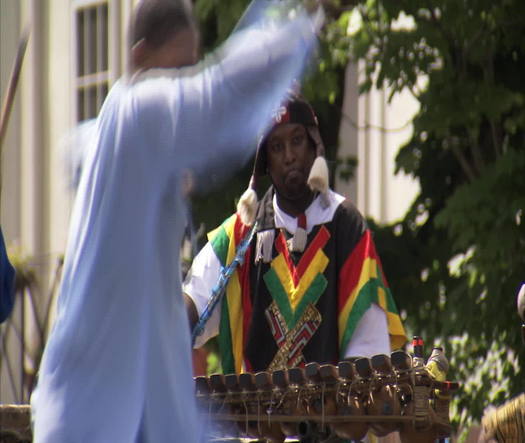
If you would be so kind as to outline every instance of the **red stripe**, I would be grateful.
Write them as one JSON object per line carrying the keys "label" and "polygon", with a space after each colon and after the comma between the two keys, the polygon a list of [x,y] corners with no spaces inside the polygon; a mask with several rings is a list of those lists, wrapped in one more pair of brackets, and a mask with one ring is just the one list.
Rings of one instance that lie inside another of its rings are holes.
{"label": "red stripe", "polygon": [[319,249],[321,249],[325,246],[328,241],[330,237],[330,232],[322,225],[315,237],[302,256],[298,264],[297,269],[298,278],[301,279],[304,274],[308,268]]}
{"label": "red stripe", "polygon": [[370,230],[367,229],[363,234],[360,240],[343,266],[339,275],[339,291],[338,302],[339,312],[341,312],[345,305],[352,291],[358,283],[364,260],[369,257],[376,259],[378,261],[376,250],[372,239]]}
{"label": "red stripe", "polygon": [[297,286],[298,282],[297,272],[292,260],[290,256],[285,237],[282,231],[281,231],[278,236],[275,243],[276,249],[278,252],[282,254],[284,258],[288,268],[293,280],[295,286]]}
{"label": "red stripe", "polygon": [[297,217],[297,227],[306,230],[307,225],[306,224],[306,217],[304,213],[303,213],[298,216]]}
{"label": "red stripe", "polygon": [[300,280],[308,268],[319,249],[322,249],[326,244],[330,237],[330,232],[322,225],[315,237],[306,249],[306,250],[300,259],[297,267],[296,268],[291,258],[286,244],[286,240],[282,231],[279,235],[276,241],[276,248],[279,253],[283,254],[285,261],[292,276],[294,284],[297,287]]}
{"label": "red stripe", "polygon": [[250,228],[249,226],[243,224],[239,216],[237,216],[235,222],[233,232],[234,233],[235,249],[239,245],[242,240],[246,235]]}
{"label": "red stripe", "polygon": [[[243,350],[245,347],[245,341],[250,328],[252,313],[252,302],[250,298],[250,276],[249,269],[251,258],[252,249],[250,245],[245,254],[245,258],[242,266],[239,267],[236,272],[238,273],[242,300],[241,306],[243,318]],[[250,227],[245,225],[240,221],[240,217],[236,217],[233,234],[236,249],[249,231]],[[247,371],[252,371],[252,365],[246,358],[244,361]]]}

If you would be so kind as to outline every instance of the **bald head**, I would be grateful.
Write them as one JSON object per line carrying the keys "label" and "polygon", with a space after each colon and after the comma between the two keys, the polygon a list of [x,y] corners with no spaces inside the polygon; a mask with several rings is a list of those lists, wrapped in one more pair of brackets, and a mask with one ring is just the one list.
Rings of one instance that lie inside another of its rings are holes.
{"label": "bald head", "polygon": [[195,20],[193,16],[190,2],[186,0],[141,0],[136,7],[130,24],[129,35],[131,47],[132,69],[168,68],[180,67],[196,63],[198,58],[199,37]]}
{"label": "bald head", "polygon": [[176,33],[188,28],[196,28],[195,21],[192,12],[190,2],[183,0],[140,0],[134,11],[130,27],[130,42],[132,47],[143,39],[151,48],[158,48]]}

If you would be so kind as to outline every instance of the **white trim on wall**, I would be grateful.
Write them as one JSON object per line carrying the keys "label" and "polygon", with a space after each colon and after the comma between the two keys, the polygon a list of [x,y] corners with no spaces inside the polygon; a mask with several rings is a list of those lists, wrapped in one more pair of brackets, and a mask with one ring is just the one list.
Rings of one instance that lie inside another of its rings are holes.
{"label": "white trim on wall", "polygon": [[[82,121],[96,116],[112,84],[117,80],[121,73],[120,63],[121,33],[121,27],[120,6],[118,0],[74,0],[71,4],[71,51],[73,63],[71,87],[72,113],[72,126]],[[79,29],[79,18],[83,20],[83,29]],[[82,54],[79,54],[79,47],[82,43]],[[84,32],[80,40],[79,40],[80,32]]]}

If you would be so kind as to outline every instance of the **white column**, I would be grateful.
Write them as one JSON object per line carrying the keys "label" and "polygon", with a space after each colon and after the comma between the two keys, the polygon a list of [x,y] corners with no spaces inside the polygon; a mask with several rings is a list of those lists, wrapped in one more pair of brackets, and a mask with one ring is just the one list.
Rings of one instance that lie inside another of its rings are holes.
{"label": "white column", "polygon": [[21,246],[24,253],[37,257],[45,252],[45,233],[47,229],[47,221],[45,215],[45,206],[46,184],[44,179],[46,166],[44,131],[44,117],[43,96],[46,90],[45,80],[46,74],[43,61],[45,44],[42,22],[44,18],[44,3],[40,0],[30,0],[27,5],[27,10],[24,17],[31,26],[31,33],[27,51],[23,75],[22,104],[24,111],[22,117],[22,136],[21,153],[22,159],[21,184]]}
{"label": "white column", "polygon": [[[20,243],[21,230],[20,225],[21,198],[20,189],[20,165],[21,159],[20,114],[22,78],[20,78],[2,147],[1,195],[0,221],[7,247],[14,246]],[[16,1],[2,1],[0,3],[0,101],[3,106],[15,58],[21,32],[20,19],[20,3]],[[25,59],[22,69],[27,62]]]}

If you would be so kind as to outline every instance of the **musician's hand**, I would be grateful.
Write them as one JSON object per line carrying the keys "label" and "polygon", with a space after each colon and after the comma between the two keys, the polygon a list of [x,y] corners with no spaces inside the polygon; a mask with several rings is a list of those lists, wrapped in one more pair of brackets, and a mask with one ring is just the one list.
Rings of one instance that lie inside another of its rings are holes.
{"label": "musician's hand", "polygon": [[190,332],[192,332],[194,328],[198,321],[199,317],[197,309],[193,301],[187,294],[183,294],[184,301],[185,303],[189,321],[190,325]]}

